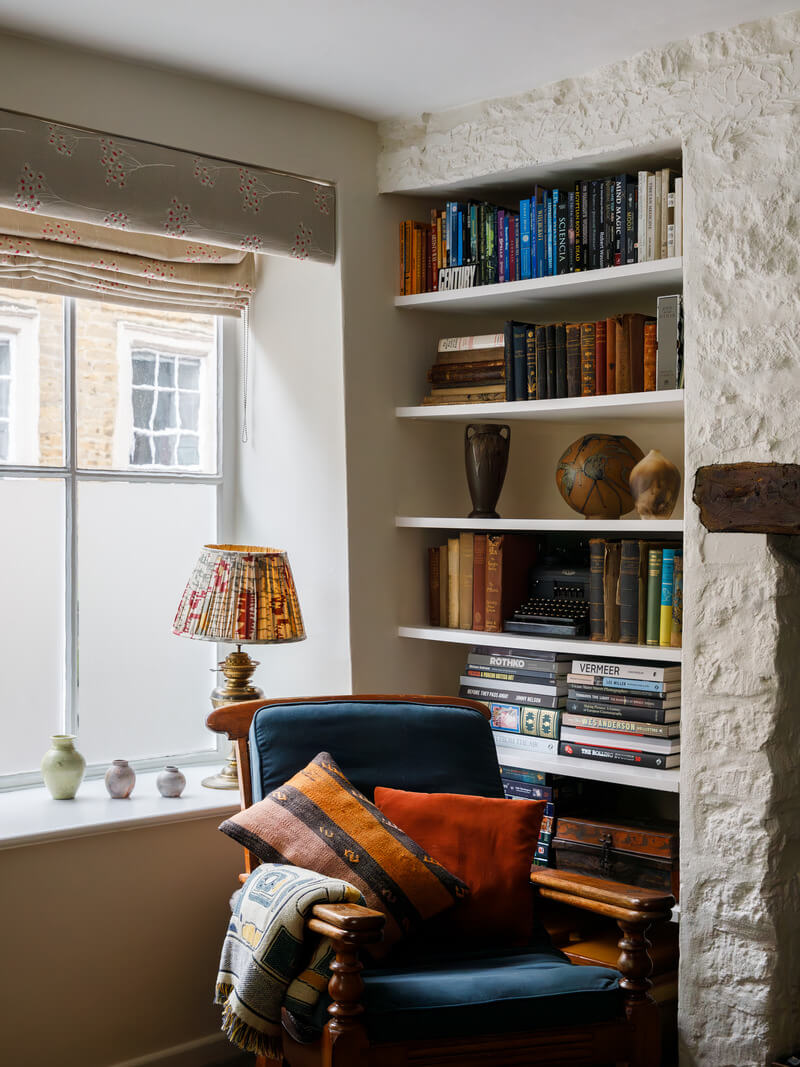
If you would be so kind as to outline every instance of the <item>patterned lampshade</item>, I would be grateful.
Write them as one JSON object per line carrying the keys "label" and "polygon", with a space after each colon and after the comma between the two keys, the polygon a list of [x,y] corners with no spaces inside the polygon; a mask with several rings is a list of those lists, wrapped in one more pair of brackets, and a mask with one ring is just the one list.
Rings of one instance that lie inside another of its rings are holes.
{"label": "patterned lampshade", "polygon": [[205,545],[184,592],[172,626],[174,634],[202,640],[231,642],[239,644],[256,644],[304,640],[306,635],[290,566],[285,552],[267,547],[224,545]]}

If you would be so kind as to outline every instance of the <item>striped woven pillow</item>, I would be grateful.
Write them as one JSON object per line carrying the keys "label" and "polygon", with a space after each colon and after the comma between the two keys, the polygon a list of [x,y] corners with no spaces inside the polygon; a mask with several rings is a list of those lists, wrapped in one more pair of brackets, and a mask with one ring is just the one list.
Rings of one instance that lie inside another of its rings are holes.
{"label": "striped woven pillow", "polygon": [[361,891],[368,906],[385,912],[384,947],[392,944],[430,918],[469,894],[468,886],[438,863],[351,784],[329,754],[322,752],[301,771],[262,800],[222,823],[220,829],[266,862],[295,864],[349,882]]}

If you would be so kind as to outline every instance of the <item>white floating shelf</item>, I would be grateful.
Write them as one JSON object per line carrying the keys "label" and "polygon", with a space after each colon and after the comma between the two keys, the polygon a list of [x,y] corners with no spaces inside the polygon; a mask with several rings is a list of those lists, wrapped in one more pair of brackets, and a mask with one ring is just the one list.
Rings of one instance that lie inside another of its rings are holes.
{"label": "white floating shelf", "polygon": [[525,751],[521,746],[504,747],[495,739],[499,765],[560,774],[572,777],[652,789],[675,793],[679,792],[680,769],[660,770],[557,755],[548,755]]}
{"label": "white floating shelf", "polygon": [[683,519],[655,520],[630,519],[604,520],[574,519],[484,519],[433,517],[397,516],[395,520],[396,526],[402,528],[493,531],[573,531],[586,533],[609,532],[616,534],[634,533],[639,536],[683,533]]}
{"label": "white floating shelf", "polygon": [[682,662],[682,649],[678,648],[592,641],[584,638],[556,638],[533,634],[528,635],[505,632],[501,633],[426,626],[400,626],[397,633],[400,637],[448,643],[515,648],[531,648],[551,651],[572,653],[577,657],[589,656],[627,660],[660,661],[678,663]]}
{"label": "white floating shelf", "polygon": [[394,297],[395,307],[443,311],[489,313],[506,313],[520,309],[531,310],[538,305],[544,306],[587,297],[629,296],[634,294],[655,296],[682,291],[682,257],[548,277],[487,285],[464,289]]}
{"label": "white floating shelf", "polygon": [[684,415],[684,389],[669,390],[587,397],[578,397],[547,400],[441,405],[425,405],[397,407],[395,413],[397,417],[408,419],[458,421],[526,420],[557,421],[561,423],[642,418],[651,421],[681,421]]}

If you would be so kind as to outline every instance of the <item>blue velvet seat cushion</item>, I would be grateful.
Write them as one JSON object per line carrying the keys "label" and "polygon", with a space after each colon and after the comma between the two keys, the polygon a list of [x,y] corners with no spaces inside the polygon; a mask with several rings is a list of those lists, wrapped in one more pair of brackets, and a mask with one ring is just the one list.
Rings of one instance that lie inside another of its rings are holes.
{"label": "blue velvet seat cushion", "polygon": [[255,713],[249,737],[253,799],[258,802],[304,767],[321,751],[329,752],[355,787],[372,799],[377,785],[412,791],[436,793],[446,792],[489,797],[503,797],[496,753],[488,720],[475,709],[445,704],[434,704],[403,698],[395,700],[363,700],[352,699],[301,700],[266,706]]}
{"label": "blue velvet seat cushion", "polygon": [[[516,949],[453,952],[410,963],[377,967],[363,971],[365,1020],[371,1041],[381,1042],[531,1031],[568,1025],[581,1026],[621,1017],[624,1012],[618,972],[606,968],[572,965],[559,950],[538,945]],[[321,1026],[326,1020],[325,1005],[319,1004],[316,1022]]]}

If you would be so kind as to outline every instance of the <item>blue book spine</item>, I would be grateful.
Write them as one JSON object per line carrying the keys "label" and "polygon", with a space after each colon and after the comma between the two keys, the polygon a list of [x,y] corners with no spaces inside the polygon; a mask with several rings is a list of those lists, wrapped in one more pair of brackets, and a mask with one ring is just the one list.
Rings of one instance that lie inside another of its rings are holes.
{"label": "blue book spine", "polygon": [[553,251],[553,214],[552,210],[553,204],[552,193],[546,191],[545,196],[545,241],[546,245],[545,252],[546,261],[545,266],[545,276],[552,275]]}
{"label": "blue book spine", "polygon": [[506,211],[503,216],[504,246],[503,256],[504,276],[503,280],[507,281],[511,280],[510,247],[510,218]]}
{"label": "blue book spine", "polygon": [[650,692],[659,694],[661,696],[665,695],[662,683],[653,681],[628,679],[603,676],[603,680],[602,688],[607,689],[618,689],[642,692]]}
{"label": "blue book spine", "polygon": [[558,258],[557,250],[558,248],[558,238],[557,221],[559,198],[559,189],[552,190],[551,201],[552,229],[551,256],[550,274],[555,276],[558,272],[557,264]]}
{"label": "blue book spine", "polygon": [[662,572],[661,603],[662,607],[672,607],[672,595],[674,575],[674,568],[675,550],[671,549],[664,549],[662,553]]}
{"label": "blue book spine", "polygon": [[537,277],[543,277],[545,269],[545,242],[546,230],[544,216],[544,204],[543,199],[537,199],[536,207],[537,227],[537,238],[536,259]]}
{"label": "blue book spine", "polygon": [[464,262],[463,235],[463,212],[460,208],[457,212],[456,221],[457,230],[458,266],[462,266]]}
{"label": "blue book spine", "polygon": [[503,282],[507,280],[506,266],[507,258],[506,254],[508,233],[505,223],[505,212],[501,208],[497,213],[497,253],[498,273],[497,282]]}
{"label": "blue book spine", "polygon": [[519,244],[520,266],[519,278],[524,279],[532,278],[531,243],[531,199],[520,200],[520,240]]}

